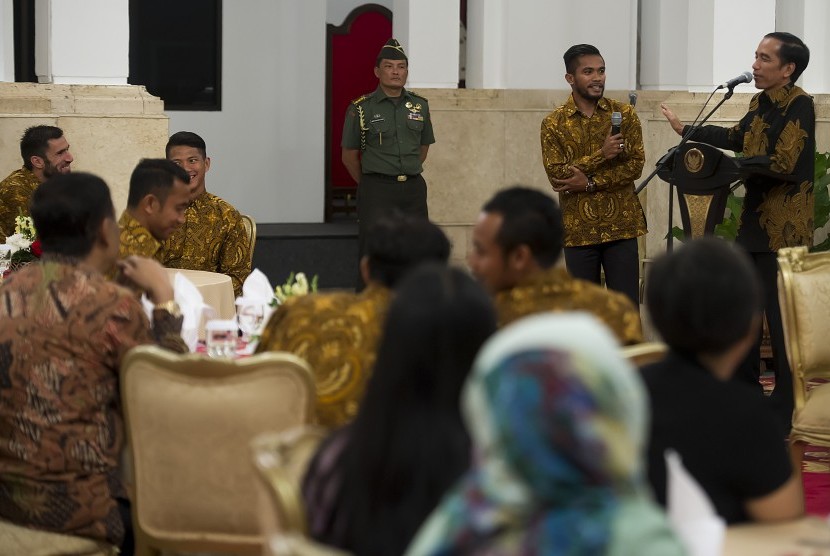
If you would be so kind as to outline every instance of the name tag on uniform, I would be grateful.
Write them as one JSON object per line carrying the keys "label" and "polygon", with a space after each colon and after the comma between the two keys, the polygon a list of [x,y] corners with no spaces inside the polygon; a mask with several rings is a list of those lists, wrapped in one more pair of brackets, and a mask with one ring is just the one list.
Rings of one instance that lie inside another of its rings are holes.
{"label": "name tag on uniform", "polygon": [[423,115],[419,113],[409,113],[408,115],[408,119],[415,121],[424,121]]}

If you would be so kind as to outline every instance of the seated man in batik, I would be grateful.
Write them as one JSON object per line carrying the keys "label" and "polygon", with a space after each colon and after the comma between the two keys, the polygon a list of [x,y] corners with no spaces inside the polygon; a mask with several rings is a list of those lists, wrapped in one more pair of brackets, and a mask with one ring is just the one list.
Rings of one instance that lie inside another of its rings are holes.
{"label": "seated man in batik", "polygon": [[171,136],[166,147],[166,158],[186,170],[190,177],[191,202],[186,211],[184,224],[165,241],[160,255],[162,264],[167,267],[215,272],[228,275],[231,279],[236,297],[241,296],[243,283],[251,271],[251,243],[240,213],[230,203],[206,191],[205,177],[210,167],[210,158],[206,156],[206,143],[200,136],[191,132],[178,132]]}
{"label": "seated man in batik", "polygon": [[367,288],[358,294],[342,292],[313,294],[290,298],[273,314],[263,333],[257,351],[288,351],[306,359],[314,372],[317,388],[317,419],[322,426],[335,427],[348,423],[355,417],[375,359],[377,345],[392,292],[402,277],[419,263],[430,261],[447,262],[450,250],[449,240],[437,226],[423,218],[400,215],[396,217],[378,221],[369,237],[366,255],[361,260],[360,267]]}
{"label": "seated man in batik", "polygon": [[524,316],[545,311],[588,311],[603,321],[615,334],[622,344],[642,342],[642,332],[638,310],[624,294],[612,291],[587,281],[574,278],[563,268],[555,267],[562,252],[563,238],[562,213],[552,198],[539,191],[523,187],[513,187],[499,192],[485,204],[473,229],[473,244],[467,261],[473,273],[492,294],[499,317],[499,325],[504,326]]}

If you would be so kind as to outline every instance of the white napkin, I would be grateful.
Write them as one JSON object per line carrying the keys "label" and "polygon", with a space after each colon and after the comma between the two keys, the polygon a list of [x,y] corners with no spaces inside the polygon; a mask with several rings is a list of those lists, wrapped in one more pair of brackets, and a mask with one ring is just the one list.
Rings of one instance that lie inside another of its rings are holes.
{"label": "white napkin", "polygon": [[[174,299],[179,306],[183,317],[181,336],[191,352],[195,351],[198,343],[200,326],[204,320],[215,318],[216,314],[215,309],[204,303],[203,297],[196,286],[182,274],[177,272],[173,277]],[[142,303],[149,318],[152,319],[153,304],[143,294]]]}
{"label": "white napkin", "polygon": [[265,274],[257,269],[254,269],[244,281],[242,289],[242,296],[236,299],[236,305],[263,305],[268,306],[271,302],[274,296],[274,289]]}
{"label": "white napkin", "polygon": [[720,556],[723,550],[726,528],[725,520],[716,514],[713,504],[701,486],[683,465],[679,454],[673,450],[667,450],[665,454],[667,477],[667,507],[669,520],[675,532],[681,540],[690,556]]}

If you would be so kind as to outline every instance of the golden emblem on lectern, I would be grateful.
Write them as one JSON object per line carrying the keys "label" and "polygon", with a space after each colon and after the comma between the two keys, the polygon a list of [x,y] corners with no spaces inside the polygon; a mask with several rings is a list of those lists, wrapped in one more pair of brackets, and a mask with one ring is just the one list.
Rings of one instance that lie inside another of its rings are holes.
{"label": "golden emblem on lectern", "polygon": [[684,154],[684,163],[687,170],[691,173],[697,173],[703,168],[705,156],[699,148],[691,148]]}

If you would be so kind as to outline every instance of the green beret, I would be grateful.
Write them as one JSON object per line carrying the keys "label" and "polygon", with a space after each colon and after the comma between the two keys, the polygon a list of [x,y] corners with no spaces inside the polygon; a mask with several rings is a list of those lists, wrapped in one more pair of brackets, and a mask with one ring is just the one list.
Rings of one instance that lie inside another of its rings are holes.
{"label": "green beret", "polygon": [[403,48],[397,40],[393,38],[390,38],[381,49],[378,55],[378,61],[382,59],[393,60],[408,60]]}

